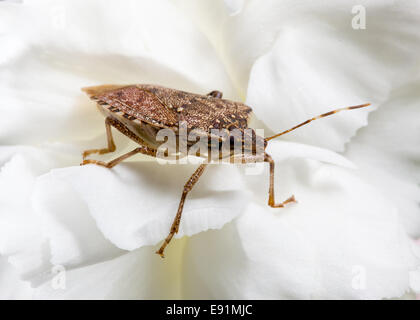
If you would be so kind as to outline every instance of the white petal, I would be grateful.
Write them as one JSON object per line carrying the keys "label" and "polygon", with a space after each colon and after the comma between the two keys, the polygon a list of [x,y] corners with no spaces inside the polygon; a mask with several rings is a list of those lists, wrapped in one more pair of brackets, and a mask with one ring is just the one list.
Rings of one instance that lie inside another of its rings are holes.
{"label": "white petal", "polygon": [[244,0],[226,0],[224,1],[228,9],[231,16],[233,16],[239,13],[242,9],[244,5]]}
{"label": "white petal", "polygon": [[73,1],[51,2],[34,1],[18,5],[19,9],[7,11],[6,17],[12,16],[13,26],[7,33],[7,41],[2,37],[2,47],[15,42],[22,43],[24,47],[15,48],[15,53],[0,54],[0,61],[5,61],[0,72],[0,85],[2,89],[2,102],[0,109],[3,115],[0,121],[0,139],[9,143],[34,143],[42,141],[75,141],[93,137],[103,131],[103,121],[94,106],[80,90],[83,86],[105,83],[155,83],[181,89],[205,93],[218,88],[231,97],[234,92],[223,66],[206,38],[175,6],[164,0],[159,1],[113,2],[105,4],[101,1],[90,2],[87,6],[86,1]]}
{"label": "white petal", "polygon": [[[156,244],[165,238],[168,233],[178,207],[183,186],[197,166],[189,165],[161,165],[155,162],[137,162],[121,164],[111,170],[94,165],[61,169],[52,171],[40,179],[48,181],[41,190],[42,198],[55,203],[54,208],[55,215],[66,210],[68,203],[65,199],[67,193],[54,187],[56,183],[60,184],[66,181],[77,194],[79,201],[84,202],[99,228],[108,239],[121,249],[130,250],[146,245]],[[242,186],[238,171],[232,166],[225,166],[221,167],[209,166],[197,184],[188,196],[184,206],[183,215],[179,232],[176,237],[194,234],[209,229],[220,228],[242,212],[248,201],[243,199],[247,193],[241,190]]]}
{"label": "white petal", "polygon": [[27,299],[31,298],[33,291],[30,286],[28,282],[22,281],[19,277],[16,271],[7,261],[7,259],[3,257],[0,257],[0,284],[1,282],[0,291],[0,300],[13,299]]}
{"label": "white petal", "polygon": [[0,177],[0,204],[2,209],[0,213],[0,254],[4,255],[24,279],[31,280],[34,285],[43,281],[54,265],[59,264],[69,267],[97,262],[119,255],[121,251],[107,241],[97,228],[89,214],[85,204],[80,202],[66,185],[54,184],[55,192],[66,191],[65,206],[58,212],[53,211],[57,205],[52,198],[43,198],[39,191],[41,187],[37,181],[39,176],[47,172],[52,168],[74,164],[75,158],[79,161],[81,157],[79,149],[60,145],[55,145],[41,148],[27,147],[0,147],[0,163],[6,162],[1,168]]}
{"label": "white petal", "polygon": [[[420,297],[420,267],[419,267],[411,272],[410,273],[410,286],[412,290],[416,293],[417,293],[417,299],[419,299]],[[417,255],[420,259],[420,239],[416,239],[418,240],[414,242],[414,245],[417,246]]]}
{"label": "white petal", "polygon": [[[375,104],[384,100],[392,89],[413,78],[417,69],[419,59],[417,53],[420,49],[420,38],[417,31],[420,25],[418,2],[412,2],[408,5],[391,1],[374,2],[360,1],[366,7],[367,17],[367,26],[365,30],[353,30],[351,23],[353,18],[352,9],[355,4],[350,1],[331,2],[323,5],[302,1],[249,1],[241,12],[226,24],[226,42],[228,62],[237,85],[247,94],[247,103],[252,106],[258,118],[266,123],[273,132],[278,132],[289,128],[312,117],[335,108],[370,102]],[[345,144],[358,129],[366,124],[367,111],[359,110],[336,115],[334,119],[324,119],[284,136],[285,139],[322,146],[341,152]]]}
{"label": "white petal", "polygon": [[[298,202],[281,209],[271,209],[266,206],[266,201],[250,205],[245,213],[219,231],[210,231],[196,236],[186,244],[185,293],[186,298],[263,299],[308,299],[312,298],[371,299],[402,296],[409,287],[409,273],[419,262],[410,250],[411,244],[400,224],[396,208],[370,186],[359,179],[350,171],[329,165],[323,165],[309,161],[295,160],[282,162],[278,167],[276,197],[281,200],[294,193]],[[260,192],[261,185],[256,184],[254,192]]]}
{"label": "white petal", "polygon": [[222,61],[224,62],[223,51],[224,45],[222,41],[224,36],[222,34],[224,22],[228,17],[229,11],[223,0],[205,0],[201,1],[189,0],[172,0],[173,4],[185,15],[185,19],[190,19],[208,39]]}
{"label": "white petal", "polygon": [[420,237],[420,190],[419,186],[420,180],[420,133],[419,118],[420,80],[405,86],[394,92],[388,101],[381,105],[379,109],[369,116],[369,126],[361,130],[348,146],[346,156],[356,163],[361,169],[360,174],[368,179],[374,185],[384,192],[387,198],[391,200],[397,205],[404,225],[409,234],[416,237]]}
{"label": "white petal", "polygon": [[[29,278],[48,267],[48,250],[46,240],[41,231],[41,226],[38,217],[34,215],[31,207],[30,198],[33,188],[35,177],[42,168],[36,168],[41,162],[32,161],[21,154],[16,154],[2,168],[0,174],[0,202],[2,210],[0,212],[0,254],[8,256],[9,260],[25,278]],[[39,157],[39,153],[32,154]]]}
{"label": "white petal", "polygon": [[125,251],[118,249],[107,240],[103,236],[97,227],[95,222],[90,215],[88,206],[79,196],[66,181],[49,179],[47,175],[37,179],[32,196],[33,209],[42,222],[43,232],[49,241],[51,253],[51,263],[54,265],[60,265],[68,267],[80,266],[107,260],[125,253]]}
{"label": "white petal", "polygon": [[52,280],[45,283],[36,289],[34,296],[38,299],[180,299],[180,274],[182,251],[183,246],[182,241],[173,244],[168,252],[164,261],[154,252],[157,248],[147,247],[136,250],[109,261],[68,271],[64,270],[56,274]]}
{"label": "white petal", "polygon": [[299,158],[303,158],[315,160],[350,168],[355,168],[355,165],[350,161],[341,155],[332,151],[325,149],[308,145],[278,140],[279,141],[270,141],[266,151],[278,162],[290,159]]}

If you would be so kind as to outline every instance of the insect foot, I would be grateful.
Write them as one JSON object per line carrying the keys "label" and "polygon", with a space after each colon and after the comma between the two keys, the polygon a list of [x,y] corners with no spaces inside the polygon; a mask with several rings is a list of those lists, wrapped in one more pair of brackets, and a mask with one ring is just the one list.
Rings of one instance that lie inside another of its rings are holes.
{"label": "insect foot", "polygon": [[178,233],[180,220],[180,216],[179,218],[176,218],[171,227],[169,235],[166,237],[164,241],[159,250],[155,252],[157,254],[161,256],[161,258],[164,258],[164,251],[166,247],[170,242],[173,236],[177,233]]}
{"label": "insect foot", "polygon": [[164,250],[160,249],[159,250],[155,252],[157,254],[161,256],[161,258],[165,258],[164,254]]}
{"label": "insect foot", "polygon": [[269,199],[269,206],[273,208],[283,208],[286,204],[291,203],[297,203],[296,199],[295,198],[293,194],[292,196],[287,199],[281,203],[277,204],[274,203],[274,199]]}
{"label": "insect foot", "polygon": [[94,164],[106,167],[109,167],[107,163],[101,161],[89,159],[85,159],[81,164],[80,162],[80,166],[86,165],[89,164]]}

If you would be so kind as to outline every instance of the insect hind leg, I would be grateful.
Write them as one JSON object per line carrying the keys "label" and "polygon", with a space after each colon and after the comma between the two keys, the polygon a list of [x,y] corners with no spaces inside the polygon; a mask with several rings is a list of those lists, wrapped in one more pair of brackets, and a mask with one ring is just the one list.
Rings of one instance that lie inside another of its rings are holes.
{"label": "insect hind leg", "polygon": [[156,150],[152,149],[149,148],[145,146],[140,146],[142,147],[138,147],[133,150],[118,157],[113,160],[106,162],[96,160],[88,159],[83,160],[82,165],[90,164],[94,164],[102,166],[109,168],[111,168],[128,158],[136,154],[140,153],[151,156],[155,157],[156,155]]}
{"label": "insect hind leg", "polygon": [[[94,149],[85,151],[83,159],[82,165],[90,164],[94,164],[106,167],[111,168],[126,159],[138,153],[140,153],[154,157],[156,157],[157,150],[151,147],[145,143],[145,141],[132,132],[129,128],[119,121],[108,116],[105,121],[106,125],[108,141],[108,148],[102,149]],[[89,154],[97,152],[103,154],[115,151],[116,148],[113,140],[111,130],[111,126],[115,128],[129,138],[136,142],[141,146],[129,152],[120,156],[115,159],[108,162],[98,161],[100,160],[85,159],[85,153]]]}
{"label": "insect hind leg", "polygon": [[105,124],[107,136],[107,140],[108,146],[107,148],[97,149],[93,149],[87,150],[83,152],[83,160],[85,160],[88,155],[96,153],[103,154],[105,154],[113,152],[117,149],[115,143],[113,139],[111,128],[111,118],[107,117],[105,120]]}

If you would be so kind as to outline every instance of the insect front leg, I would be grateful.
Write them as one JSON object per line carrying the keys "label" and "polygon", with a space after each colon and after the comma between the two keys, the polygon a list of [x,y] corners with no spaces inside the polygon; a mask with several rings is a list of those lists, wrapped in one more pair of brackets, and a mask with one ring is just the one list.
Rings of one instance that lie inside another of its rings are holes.
{"label": "insect front leg", "polygon": [[111,130],[111,118],[107,117],[105,120],[105,124],[107,136],[107,140],[108,146],[107,148],[99,149],[93,149],[87,150],[83,152],[83,161],[89,155],[95,153],[104,154],[112,152],[114,152],[116,149]]}
{"label": "insect front leg", "polygon": [[284,201],[280,203],[275,203],[274,188],[274,162],[270,155],[266,153],[264,155],[264,162],[268,162],[270,167],[270,175],[269,192],[269,196],[268,205],[274,208],[284,207],[285,204],[289,203],[296,202],[294,195],[293,195]]}
{"label": "insect front leg", "polygon": [[186,197],[190,191],[196,183],[206,168],[207,164],[201,164],[196,170],[184,186],[184,187],[179,205],[178,210],[170,229],[170,232],[164,241],[164,242],[160,248],[156,253],[160,255],[163,259],[164,255],[164,251],[166,247],[170,242],[174,235],[178,232],[182,213],[184,204]]}
{"label": "insect front leg", "polygon": [[242,164],[260,162],[264,161],[269,163],[270,167],[270,175],[269,192],[269,196],[268,205],[274,208],[284,207],[284,205],[288,203],[296,202],[296,201],[293,195],[286,200],[280,203],[276,204],[274,194],[274,162],[270,155],[264,152],[264,159],[260,156],[250,155],[239,154],[233,155],[230,159],[230,163],[244,163]]}

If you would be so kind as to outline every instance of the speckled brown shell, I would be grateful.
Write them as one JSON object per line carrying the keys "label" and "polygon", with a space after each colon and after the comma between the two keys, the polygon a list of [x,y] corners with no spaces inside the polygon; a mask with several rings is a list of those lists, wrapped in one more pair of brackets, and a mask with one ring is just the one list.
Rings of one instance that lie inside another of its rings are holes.
{"label": "speckled brown shell", "polygon": [[212,129],[220,129],[224,128],[230,130],[237,128],[242,129],[247,128],[249,115],[252,109],[243,103],[217,98],[210,96],[191,93],[155,85],[139,84],[126,86],[112,85],[107,85],[88,87],[82,89],[94,100],[103,105],[106,104],[110,106],[109,111],[123,113],[126,118],[130,120],[140,120],[159,127],[166,128],[170,128],[177,127],[181,121],[185,121],[187,125],[188,130],[198,129],[208,132]]}

